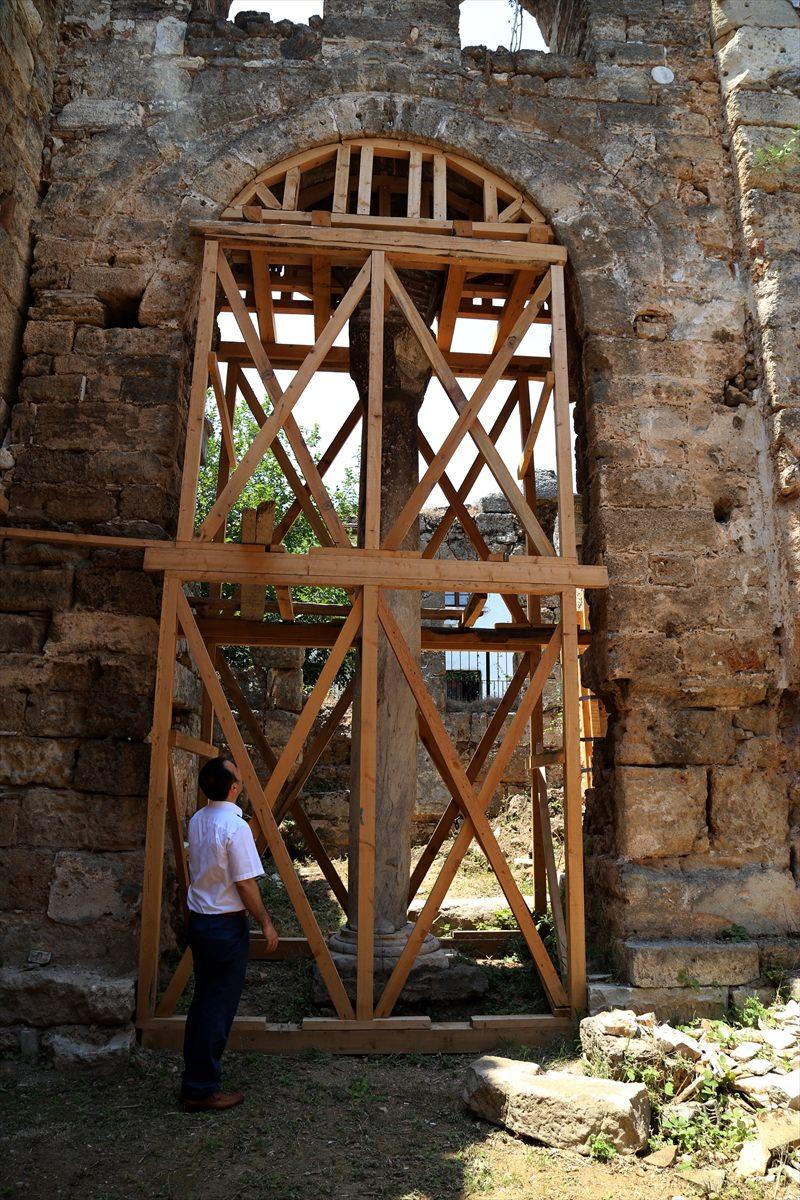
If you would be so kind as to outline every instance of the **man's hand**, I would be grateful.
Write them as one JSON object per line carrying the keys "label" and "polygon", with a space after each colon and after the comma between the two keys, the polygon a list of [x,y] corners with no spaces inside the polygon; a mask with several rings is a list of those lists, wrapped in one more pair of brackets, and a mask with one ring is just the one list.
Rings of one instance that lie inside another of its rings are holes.
{"label": "man's hand", "polygon": [[267,944],[267,950],[272,953],[277,949],[279,942],[279,936],[271,921],[268,917],[260,923],[262,932]]}

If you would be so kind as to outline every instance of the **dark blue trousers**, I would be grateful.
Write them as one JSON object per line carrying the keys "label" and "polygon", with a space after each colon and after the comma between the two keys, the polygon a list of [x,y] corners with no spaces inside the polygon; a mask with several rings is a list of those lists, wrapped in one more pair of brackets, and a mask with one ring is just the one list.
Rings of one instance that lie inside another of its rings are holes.
{"label": "dark blue trousers", "polygon": [[249,922],[246,914],[205,915],[189,911],[188,919],[188,944],[192,951],[194,967],[194,995],[186,1018],[184,1048],[183,1096],[197,1100],[220,1090],[221,1079],[221,1060],[242,993],[249,954]]}

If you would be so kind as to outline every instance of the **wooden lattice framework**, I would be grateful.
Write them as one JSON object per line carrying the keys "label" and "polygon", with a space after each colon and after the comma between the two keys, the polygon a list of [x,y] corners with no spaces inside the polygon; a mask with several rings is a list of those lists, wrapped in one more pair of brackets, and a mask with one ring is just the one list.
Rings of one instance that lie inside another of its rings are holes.
{"label": "wooden lattice framework", "polygon": [[[256,177],[217,221],[193,224],[204,247],[178,527],[175,542],[146,543],[145,568],[164,575],[154,707],[141,927],[137,1021],[146,1045],[175,1047],[181,1043],[183,1018],[173,1014],[192,969],[188,950],[162,995],[158,995],[162,899],[167,835],[182,896],[188,883],[183,826],[187,803],[178,793],[173,750],[211,757],[216,726],[242,771],[259,849],[270,853],[305,936],[283,940],[273,956],[254,935],[252,957],[313,957],[337,1015],[279,1027],[255,1018],[236,1019],[231,1045],[277,1052],[316,1046],[337,1051],[480,1050],[510,1036],[533,1043],[563,1029],[585,1001],[581,772],[589,767],[582,745],[579,652],[590,636],[579,618],[583,589],[607,586],[605,568],[578,564],[575,545],[564,287],[565,254],[537,209],[504,180],[457,156],[402,142],[362,139],[305,152]],[[377,631],[382,628],[417,704],[420,738],[452,798],[409,880],[409,901],[415,896],[459,817],[464,818],[389,981],[377,996],[373,980]],[[533,959],[552,1011],[551,1015],[475,1016],[468,1022],[431,1023],[430,1018],[391,1016],[415,958],[472,841],[477,839],[499,882]],[[317,721],[345,655],[357,643],[361,649],[359,881],[356,1002],[352,1004],[290,858],[279,826],[289,814],[341,905],[348,893],[302,806],[301,791],[353,699],[350,684],[321,724]],[[516,652],[520,663],[469,764],[462,765],[410,650],[381,594],[384,588],[432,592],[469,590],[472,597],[457,627],[441,625],[447,610],[423,610],[422,649],[487,649]],[[401,309],[455,411],[454,424],[437,450],[417,431],[424,470],[388,536],[380,537],[383,335],[386,306]],[[282,752],[270,747],[219,648],[234,645],[328,647],[330,654]],[[313,457],[292,412],[316,371],[349,371],[349,348],[333,344],[365,296],[370,304],[369,391],[364,411],[358,402],[319,459]],[[527,907],[485,814],[505,768],[526,729],[530,730],[533,815],[534,914]],[[554,758],[543,751],[542,694],[548,675],[561,660],[566,890],[561,902],[542,767]],[[466,499],[482,467],[487,465],[525,532],[527,554],[497,562],[467,508]],[[360,420],[365,422],[363,545],[354,546],[335,509],[323,478]],[[244,514],[240,543],[225,542],[227,517],[266,453],[273,453],[296,498],[278,518],[271,508]],[[557,555],[537,518],[534,461],[537,438],[549,403],[555,414],[560,551]],[[173,728],[176,651],[184,645],[204,685],[204,707],[199,739]],[[216,501],[196,530],[195,507],[208,391],[216,402],[221,431]],[[446,274],[434,336],[397,273],[412,267]],[[424,551],[413,555],[398,549],[437,483],[450,506]],[[455,353],[451,342],[458,317],[495,321],[497,330],[492,354]],[[314,316],[312,347],[279,342],[275,314],[299,312]],[[453,521],[459,521],[477,553],[474,562],[435,558]],[[301,513],[305,515],[320,544],[308,554],[287,554],[282,541]],[[474,616],[488,593],[502,594],[510,621],[491,629],[473,628]],[[238,403],[246,405],[259,427],[252,443],[237,462],[232,420]],[[519,344],[535,321],[551,324],[551,357],[522,356]],[[346,588],[351,603],[303,605],[292,590],[305,585]],[[495,443],[514,414],[519,422],[521,456],[516,473],[508,468]],[[476,447],[475,460],[458,487],[447,475],[452,456],[467,437]],[[558,961],[553,963],[536,928],[549,899],[557,937]],[[503,379],[514,384],[490,430],[480,412]],[[242,340],[217,340],[218,313],[231,313]],[[560,623],[542,626],[541,596],[558,596]],[[259,780],[238,720],[270,771]],[[254,368],[270,403],[265,411],[244,371]],[[479,380],[468,399],[456,377]],[[481,773],[509,716],[510,721],[484,777]],[[209,584],[204,600],[183,585]],[[274,372],[295,372],[285,391]],[[133,544],[127,539],[87,538],[86,542]],[[530,383],[542,385],[533,407]]]}

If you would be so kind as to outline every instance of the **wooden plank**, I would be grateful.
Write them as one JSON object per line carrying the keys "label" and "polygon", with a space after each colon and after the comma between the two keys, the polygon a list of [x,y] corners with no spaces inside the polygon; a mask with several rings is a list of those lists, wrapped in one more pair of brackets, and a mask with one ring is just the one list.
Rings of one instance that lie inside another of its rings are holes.
{"label": "wooden plank", "polygon": [[168,755],[168,786],[167,811],[174,857],[176,878],[181,903],[185,908],[190,884],[189,868],[186,853],[181,808],[179,800],[178,788],[171,756]]}
{"label": "wooden plank", "polygon": [[[323,184],[307,193],[306,211],[289,212],[275,211],[249,206],[231,206],[224,212],[225,224],[252,220],[259,224],[279,224],[328,228],[383,230],[463,237],[476,237],[508,242],[534,241],[544,243],[555,243],[553,230],[545,223],[513,222],[481,220],[482,208],[451,192],[447,197],[450,210],[466,213],[472,218],[435,219],[431,217],[394,217],[385,212],[367,215],[313,210],[313,203],[328,197],[330,184]],[[372,186],[390,195],[407,195],[407,189],[399,178],[373,174]]]}
{"label": "wooden plank", "polygon": [[310,947],[337,1013],[343,1018],[353,1018],[353,1009],[331,955],[292,863],[269,805],[266,801],[250,758],[225,697],[185,597],[178,593],[178,616],[192,656],[213,701],[218,720],[241,773],[247,793],[277,869]]}
{"label": "wooden plank", "polygon": [[254,198],[258,200],[266,209],[280,210],[281,205],[277,198],[272,191],[264,182],[256,184],[254,190]]}
{"label": "wooden plank", "polygon": [[357,214],[366,215],[370,214],[371,202],[373,159],[374,152],[372,146],[366,145],[361,147],[357,199]]}
{"label": "wooden plank", "polygon": [[538,277],[535,272],[527,271],[520,271],[515,277],[513,284],[503,308],[496,311],[499,318],[497,332],[493,350],[497,351],[510,333],[524,308]]}
{"label": "wooden plank", "polygon": [[[563,977],[568,979],[569,967],[567,952],[567,934],[554,851],[553,840],[546,783],[539,769],[534,771],[535,795],[538,810],[540,827],[542,834],[542,848],[558,955]],[[542,905],[542,912],[546,906]]]}
{"label": "wooden plank", "polygon": [[49,544],[81,545],[113,548],[136,549],[145,549],[165,544],[160,539],[74,533],[52,530],[9,527],[0,527],[0,538],[26,542],[39,542]]}
{"label": "wooden plank", "polygon": [[255,248],[250,253],[253,284],[253,290],[258,326],[259,337],[262,342],[272,342],[276,341],[275,314],[267,254],[262,250]]}
{"label": "wooden plank", "polygon": [[[155,1013],[156,1018],[168,1018],[172,1016],[178,1001],[183,993],[192,974],[193,968],[193,960],[191,950],[187,948],[184,952],[173,975],[156,1008]],[[137,1025],[141,1025],[141,1020],[137,1017]]]}
{"label": "wooden plank", "polygon": [[360,814],[358,835],[357,920],[357,981],[356,1018],[362,1020],[371,1019],[373,1012],[373,973],[375,906],[375,841],[376,837],[377,701],[379,683],[377,653],[378,624],[377,613],[379,593],[375,587],[364,587],[362,593],[363,612],[360,661],[359,732],[358,797]]}
{"label": "wooden plank", "polygon": [[332,213],[342,213],[347,212],[349,191],[349,179],[351,152],[350,144],[343,144],[338,147],[337,152],[332,205]]}
{"label": "wooden plank", "polygon": [[566,890],[566,921],[568,966],[567,983],[571,1008],[574,1014],[583,1011],[586,1004],[586,965],[584,904],[583,826],[579,742],[579,689],[580,685],[577,634],[576,598],[574,589],[563,589],[560,595],[563,632],[562,665],[563,744],[564,750],[564,831]]}
{"label": "wooden plank", "polygon": [[505,223],[513,221],[521,214],[523,205],[522,197],[512,201],[505,207],[500,212],[497,219],[500,223]]}
{"label": "wooden plank", "polygon": [[146,570],[174,572],[185,580],[256,583],[264,581],[266,585],[351,587],[357,584],[374,584],[379,587],[426,591],[483,590],[500,593],[551,595],[565,586],[587,589],[607,587],[609,574],[604,566],[563,562],[559,559],[513,556],[505,562],[482,563],[471,561],[401,557],[396,552],[334,549],[313,551],[309,554],[266,554],[258,548],[197,542],[186,544],[160,543],[146,550],[144,564]]}
{"label": "wooden plank", "polygon": [[445,155],[441,153],[435,153],[433,157],[433,219],[438,220],[445,220],[447,216],[447,165]]}
{"label": "wooden plank", "polygon": [[534,449],[552,391],[554,378],[552,371],[547,373],[542,391],[540,395],[535,416],[531,422],[525,438],[523,450],[517,472],[518,478],[524,478],[532,461]]}
{"label": "wooden plank", "polygon": [[355,1021],[342,1021],[336,1018],[316,1017],[305,1017],[302,1021],[302,1030],[307,1031],[325,1031],[350,1033],[367,1030],[374,1031],[381,1029],[408,1030],[431,1029],[431,1017],[424,1016],[404,1016],[379,1019],[361,1019],[357,1017]]}
{"label": "wooden plank", "polygon": [[422,266],[445,265],[455,261],[484,265],[493,270],[513,270],[525,265],[566,263],[566,250],[559,245],[526,241],[483,238],[468,238],[357,226],[339,225],[328,228],[287,222],[254,224],[247,222],[194,220],[189,222],[190,232],[201,236],[217,239],[228,249],[278,243],[282,246],[282,261],[288,261],[287,252],[294,248],[308,253],[319,252],[329,253],[334,261],[352,262],[354,251],[359,256],[378,248],[393,256],[400,256]]}
{"label": "wooden plank", "polygon": [[330,259],[325,256],[315,255],[312,262],[314,332],[315,341],[321,335],[331,316],[331,266]]}
{"label": "wooden plank", "polygon": [[552,347],[554,382],[554,408],[558,489],[558,513],[561,557],[571,561],[577,561],[572,464],[572,436],[570,412],[566,332],[566,317],[563,268],[559,267],[551,272],[553,284],[551,302],[553,318]]}
{"label": "wooden plank", "polygon": [[381,481],[383,390],[384,330],[385,276],[385,254],[376,251],[372,256],[371,283],[368,403],[366,422],[366,462],[364,468],[365,485],[364,546],[368,549],[377,549],[380,544],[381,514]]}
{"label": "wooden plank", "polygon": [[481,408],[490,394],[549,292],[549,280],[547,276],[534,294],[468,402],[428,329],[392,267],[387,263],[387,283],[438,376],[445,392],[458,412],[457,420],[419,483],[412,493],[383,543],[386,549],[398,549],[453,454],[468,432],[472,437],[525,531],[534,541],[540,554],[553,556],[554,552],[535,515],[525,503],[508,468],[478,419]]}
{"label": "wooden plank", "polygon": [[[354,405],[342,425],[321,456],[317,464],[317,468],[321,478],[325,475],[327,471],[358,424],[362,414],[362,409],[360,398]],[[295,500],[281,519],[274,535],[276,541],[283,541],[286,535],[293,525],[303,509],[300,499]],[[306,488],[306,496],[310,495]]]}
{"label": "wooden plank", "polygon": [[220,654],[215,664],[224,688],[236,707],[239,721],[246,726],[254,745],[261,755],[268,770],[273,770],[277,762],[277,757],[267,741],[260,724],[245,697],[233,672],[224,655]]}
{"label": "wooden plank", "polygon": [[225,389],[220,375],[219,366],[216,354],[212,350],[209,354],[209,371],[215,400],[220,421],[222,443],[224,447],[228,463],[231,467],[236,468],[236,454],[233,439],[233,432],[231,416],[227,407]]}
{"label": "wooden plank", "polygon": [[[493,360],[491,355],[451,351],[443,352],[446,361],[457,378],[482,378]],[[551,364],[550,358],[535,356],[518,356],[510,361],[504,369],[501,378],[509,380],[516,380],[523,377],[536,381],[543,381]],[[308,346],[304,344],[272,343],[267,348],[271,363],[276,370],[296,370],[304,362],[308,352]],[[350,367],[349,349],[346,345],[330,348],[318,370],[328,373],[349,373]],[[239,362],[246,366],[251,366],[251,357],[247,346],[240,342],[222,341],[216,351],[221,362]]]}
{"label": "wooden plank", "polygon": [[[500,1048],[509,1041],[509,1033],[504,1029],[474,1028],[467,1022],[432,1022],[430,1028],[395,1028],[382,1022],[370,1022],[373,1027],[349,1031],[350,1021],[347,1029],[303,1029],[300,1025],[259,1023],[253,1018],[237,1018],[234,1022],[228,1044],[228,1050],[295,1055],[307,1050],[358,1055],[385,1053],[466,1054],[476,1055]],[[531,1024],[518,1029],[513,1038],[516,1043],[537,1047],[544,1046],[569,1034],[571,1023],[569,1015],[535,1014]],[[146,1048],[180,1051],[183,1044],[185,1017],[171,1017],[146,1021],[142,1027],[142,1043]]]}
{"label": "wooden plank", "polygon": [[[210,510],[201,527],[200,536],[203,540],[211,539],[227,513],[238,498],[267,450],[291,415],[292,411],[333,342],[351,315],[369,283],[371,261],[367,260],[322,335],[317,340],[286,391],[282,393],[260,340],[250,346],[254,362],[269,393],[280,394],[280,399],[261,428],[220,496]],[[221,271],[224,260],[220,254],[221,277],[226,294],[233,308],[243,307],[232,274]],[[253,336],[255,332],[246,310],[236,315],[244,336]]]}
{"label": "wooden plank", "polygon": [[412,149],[409,158],[409,168],[407,202],[407,218],[420,218],[422,171],[422,152],[417,149]]}
{"label": "wooden plank", "polygon": [[283,211],[292,211],[296,209],[300,186],[301,178],[300,166],[293,166],[287,172],[285,177],[282,207]]}
{"label": "wooden plank", "polygon": [[206,759],[219,757],[219,749],[212,744],[202,739],[192,737],[181,731],[172,729],[169,733],[168,740],[170,746]]}
{"label": "wooden plank", "polygon": [[208,359],[215,322],[215,309],[219,244],[214,239],[205,243],[201,272],[195,345],[184,454],[177,530],[179,539],[188,539],[192,537],[196,507],[196,493],[203,439],[208,375]]}
{"label": "wooden plank", "polygon": [[483,186],[483,201],[484,219],[488,222],[498,221],[498,201],[497,188],[496,184],[488,179],[484,179]]}
{"label": "wooden plank", "polygon": [[454,266],[449,269],[438,322],[437,337],[437,343],[442,350],[446,351],[450,350],[460,303],[462,290],[466,277],[466,268],[458,266]]}
{"label": "wooden plank", "polygon": [[294,822],[306,845],[318,864],[335,897],[346,915],[349,908],[348,891],[340,877],[313,825],[299,801],[295,801],[291,811]]}
{"label": "wooden plank", "polygon": [[162,597],[153,710],[153,723],[150,740],[150,765],[139,942],[137,1005],[137,1018],[141,1023],[154,1013],[159,966],[164,854],[169,764],[169,734],[171,730],[175,668],[177,605],[182,594],[180,582],[169,575],[165,580]]}
{"label": "wooden plank", "polygon": [[[552,1005],[559,1006],[566,1003],[566,995],[504,856],[498,846],[485,812],[514,748],[518,743],[533,704],[543,688],[558,651],[561,630],[557,630],[542,658],[537,674],[536,687],[531,683],[477,796],[466,775],[397,623],[383,601],[378,606],[379,619],[417,704],[421,719],[425,721],[458,792],[458,798],[465,817],[463,826],[378,1003],[375,1016],[388,1016],[399,995],[418,951],[438,907],[473,836],[477,838],[507,899],[536,965],[545,991]],[[443,894],[437,886],[443,878],[447,883]]]}

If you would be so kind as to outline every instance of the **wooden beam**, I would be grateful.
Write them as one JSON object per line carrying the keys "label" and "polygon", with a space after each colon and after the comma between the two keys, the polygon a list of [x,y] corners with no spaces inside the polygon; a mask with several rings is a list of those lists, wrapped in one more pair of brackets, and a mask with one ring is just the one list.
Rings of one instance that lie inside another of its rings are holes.
{"label": "wooden beam", "polygon": [[502,345],[510,333],[524,308],[538,277],[535,272],[527,271],[520,271],[515,277],[513,285],[503,308],[496,313],[499,318],[497,333],[493,349],[495,353]]}
{"label": "wooden beam", "polygon": [[463,238],[430,234],[339,225],[329,228],[291,223],[261,223],[214,221],[190,221],[190,232],[208,238],[218,239],[225,248],[243,248],[250,250],[253,245],[281,244],[283,258],[293,248],[307,253],[322,252],[329,253],[334,261],[351,262],[355,253],[357,262],[364,252],[379,249],[394,257],[409,260],[415,266],[448,265],[454,261],[486,265],[487,269],[511,271],[525,265],[565,263],[567,257],[565,248],[557,245],[514,240],[499,241],[487,238]]}
{"label": "wooden beam", "polygon": [[370,214],[372,183],[373,155],[373,147],[366,145],[361,148],[357,200],[357,214],[366,215]]}
{"label": "wooden beam", "polygon": [[483,181],[483,202],[484,218],[487,222],[498,221],[498,200],[496,184],[486,179]]}
{"label": "wooden beam", "polygon": [[324,256],[314,256],[312,263],[313,297],[314,331],[315,340],[319,338],[331,316],[331,266],[330,259]]}
{"label": "wooden beam", "polygon": [[349,180],[351,149],[348,144],[341,144],[337,150],[332,207],[333,213],[346,213],[348,205]]}
{"label": "wooden beam", "polygon": [[416,148],[410,151],[409,162],[407,213],[407,218],[420,218],[422,170],[422,152]]}
{"label": "wooden beam", "polygon": [[479,590],[502,593],[550,595],[564,587],[599,588],[608,586],[608,573],[604,566],[563,562],[559,559],[513,556],[505,562],[486,563],[442,559],[432,560],[413,555],[407,557],[388,551],[317,549],[308,554],[265,554],[256,547],[196,542],[186,544],[160,543],[145,550],[145,570],[167,570],[188,581],[229,582],[259,583],[263,580],[267,586],[282,583],[292,587],[310,586],[349,587],[372,583],[379,587],[426,591]]}
{"label": "wooden beam", "polygon": [[[264,501],[255,509],[246,509],[242,511],[241,526],[241,544],[255,544],[265,546],[270,544],[274,528],[275,512],[275,501]],[[258,621],[263,619],[266,596],[264,588],[256,585],[242,585],[240,596],[240,610],[242,619]]]}
{"label": "wooden beam", "polygon": [[378,549],[380,545],[381,515],[381,477],[382,443],[384,330],[385,276],[385,255],[379,251],[372,254],[371,281],[368,403],[366,423],[366,461],[364,470],[365,478],[364,546],[368,549]]}
{"label": "wooden beam", "polygon": [[552,391],[554,378],[553,371],[549,371],[546,376],[543,388],[538,401],[536,413],[531,423],[524,441],[524,446],[517,472],[518,478],[524,478],[532,461],[533,453]]}
{"label": "wooden beam", "polygon": [[563,589],[560,595],[561,618],[563,627],[562,660],[562,684],[564,771],[564,837],[565,855],[567,950],[568,966],[567,983],[570,1003],[573,1013],[583,1012],[586,1004],[586,964],[584,898],[583,828],[580,758],[579,698],[580,678],[577,644],[577,618],[575,589]]}
{"label": "wooden beam", "polygon": [[437,343],[442,350],[447,351],[451,349],[453,335],[459,307],[463,285],[466,278],[466,268],[454,266],[449,269],[438,322],[437,337]]}
{"label": "wooden beam", "polygon": [[378,631],[378,589],[366,586],[363,590],[363,614],[360,663],[358,797],[359,806],[357,904],[357,985],[356,1018],[362,1020],[371,1019],[373,1014],[373,973],[375,906],[375,874],[377,731],[378,661],[377,645]]}
{"label": "wooden beam", "polygon": [[[339,430],[321,456],[317,464],[318,473],[322,479],[338,455],[349,437],[356,427],[362,415],[361,401],[357,400]],[[300,498],[295,500],[281,519],[274,536],[277,541],[283,541],[303,509]],[[305,489],[306,496],[310,496],[309,491]]]}
{"label": "wooden beam", "polygon": [[215,307],[219,245],[215,240],[208,240],[204,248],[201,272],[195,347],[184,453],[178,523],[178,535],[182,540],[192,537],[196,507],[196,495],[204,430],[208,369],[208,359],[215,322]]}
{"label": "wooden beam", "polygon": [[273,300],[268,261],[266,253],[262,250],[255,248],[250,253],[253,284],[253,292],[258,324],[259,337],[263,343],[274,342],[276,338],[275,319],[275,309]]}
{"label": "wooden beam", "polygon": [[560,543],[560,555],[567,560],[577,561],[574,504],[572,436],[570,413],[566,331],[566,319],[563,266],[552,271],[553,286],[552,295],[553,330],[552,341],[554,384],[554,410],[556,441],[556,456],[558,491],[558,512]]}
{"label": "wooden beam", "polygon": [[446,220],[447,216],[447,164],[444,154],[435,153],[433,159],[433,219],[438,220]]}
{"label": "wooden beam", "polygon": [[282,207],[283,211],[292,211],[296,209],[300,186],[301,178],[300,166],[294,166],[288,170],[285,177]]}

